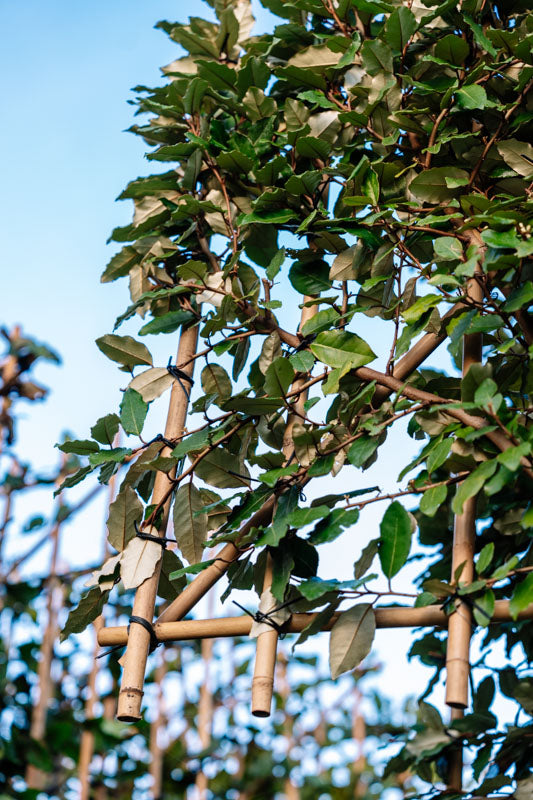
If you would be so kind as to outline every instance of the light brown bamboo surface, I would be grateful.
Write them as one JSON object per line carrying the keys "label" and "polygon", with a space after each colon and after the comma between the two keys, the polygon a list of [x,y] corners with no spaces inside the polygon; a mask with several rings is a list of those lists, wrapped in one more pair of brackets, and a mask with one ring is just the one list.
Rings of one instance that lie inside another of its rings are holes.
{"label": "light brown bamboo surface", "polygon": [[[252,715],[259,717],[268,717],[271,711],[278,639],[278,631],[272,628],[259,634],[256,641],[256,653],[252,683],[251,702]],[[297,397],[292,410],[288,415],[282,443],[282,449],[285,465],[290,463],[294,457],[293,431],[295,424],[305,416],[304,406],[309,391],[303,390]],[[306,322],[313,318],[318,310],[318,303],[307,307],[305,303],[314,299],[310,296],[304,296],[304,304],[302,310],[299,328],[300,333]],[[268,554],[263,586],[263,591],[270,589],[272,585],[273,573],[272,557]],[[305,383],[305,378],[297,378],[291,388],[297,390]]]}
{"label": "light brown bamboo surface", "polygon": [[[154,630],[160,642],[183,641],[208,638],[230,638],[249,635],[253,621],[250,616],[232,617],[201,620],[185,620],[154,624]],[[434,605],[419,608],[405,607],[375,607],[376,628],[442,627],[446,627],[449,618],[440,606]],[[102,628],[98,635],[98,641],[101,646],[125,645],[128,637],[126,625]],[[283,629],[288,633],[300,633],[317,615],[312,613],[295,613]],[[499,600],[495,604],[492,622],[513,622],[509,609],[509,601]],[[533,620],[533,604],[518,614],[517,620]],[[338,619],[341,612],[336,612],[322,630],[329,631]]]}
{"label": "light brown bamboo surface", "polygon": [[[89,800],[91,792],[90,779],[90,768],[94,753],[94,734],[89,728],[82,731],[80,742],[80,749],[78,765],[78,778],[80,785],[80,795],[79,800]],[[85,720],[94,719],[95,706],[97,699],[96,686],[99,669],[99,663],[97,659],[98,649],[97,633],[105,624],[104,615],[99,615],[93,623],[95,632],[93,661],[87,682],[87,692],[85,706]],[[109,482],[108,489],[108,507],[113,501],[116,494],[117,474],[113,474]],[[103,545],[102,549],[103,561],[109,556],[109,548],[107,538],[107,527],[104,523],[103,530]],[[121,438],[118,432],[113,439],[113,447],[119,447]]]}
{"label": "light brown bamboo surface", "polygon": [[[252,685],[252,697],[251,710],[253,715],[259,717],[270,717],[274,682],[278,636],[278,631],[272,628],[259,634],[256,640],[256,652]],[[272,557],[268,553],[263,586],[263,591],[270,589],[272,584],[273,566]]]}
{"label": "light brown bamboo surface", "polygon": [[167,663],[164,657],[164,654],[160,654],[160,659],[155,672],[155,683],[157,690],[156,716],[150,725],[149,746],[150,758],[149,769],[149,773],[152,779],[152,784],[150,788],[150,795],[154,800],[158,800],[162,797],[163,785],[164,750],[163,750],[160,739],[161,734],[164,730],[166,723],[165,697],[164,690],[164,681],[167,671]]}
{"label": "light brown bamboo surface", "polygon": [[[446,704],[453,708],[466,708],[468,704],[468,692],[470,668],[469,656],[472,625],[472,612],[467,604],[458,599],[455,603],[455,611],[449,619],[446,658]],[[451,582],[455,583],[455,572],[463,564],[460,580],[461,584],[470,584],[474,578],[474,562],[476,527],[476,496],[465,501],[462,514],[456,515],[454,523],[454,535],[452,551],[452,567]],[[463,336],[463,356],[462,373],[464,378],[471,366],[482,361],[482,334]],[[480,302],[484,299],[481,283],[474,278],[468,282],[467,292],[470,299]]]}
{"label": "light brown bamboo surface", "polygon": [[[141,717],[141,705],[146,665],[150,642],[149,633],[140,624],[132,624],[130,630],[130,634],[124,660],[124,666],[118,702],[117,718],[122,721],[138,721]],[[180,382],[174,381],[172,388],[164,436],[168,439],[175,438],[181,434],[185,425],[188,403],[188,397]],[[142,583],[136,592],[132,615],[146,619],[151,623],[153,619],[161,564],[161,560],[153,575]],[[198,326],[182,331],[178,347],[177,364],[187,364],[183,369],[188,375],[192,375],[195,361],[191,360],[196,351]],[[176,471],[168,474],[158,470],[155,479],[151,502],[156,505],[166,496]],[[166,532],[170,502],[170,495],[163,507],[162,521],[157,534],[163,537]],[[160,455],[168,455],[172,449],[164,447]]]}

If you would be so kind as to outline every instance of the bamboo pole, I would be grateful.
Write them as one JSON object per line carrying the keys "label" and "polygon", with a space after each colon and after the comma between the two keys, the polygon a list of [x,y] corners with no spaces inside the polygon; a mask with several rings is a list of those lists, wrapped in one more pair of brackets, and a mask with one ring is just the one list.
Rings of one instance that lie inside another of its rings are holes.
{"label": "bamboo pole", "polygon": [[357,748],[357,755],[353,765],[354,785],[354,800],[359,800],[364,797],[368,788],[365,781],[361,778],[366,766],[366,759],[364,751],[364,746],[366,738],[366,723],[362,711],[362,693],[356,685],[354,692],[354,702],[352,712],[352,736]]}
{"label": "bamboo pole", "polygon": [[[94,752],[94,733],[87,729],[82,732],[80,743],[80,749],[78,765],[78,777],[80,784],[80,800],[89,800],[90,792],[90,767]],[[97,634],[106,622],[102,614],[94,622],[95,635],[93,660],[87,683],[87,695],[85,707],[85,720],[93,719],[96,700],[96,686],[99,669],[99,663],[96,658],[98,649]],[[116,474],[110,478],[108,490],[108,506],[112,503],[115,495],[117,478]],[[107,542],[107,528],[104,523],[103,562],[107,557],[109,553]],[[119,447],[121,435],[117,434],[113,442],[113,447]],[[88,501],[85,497],[83,504]]]}
{"label": "bamboo pole", "polygon": [[[446,664],[447,673],[446,684],[446,704],[453,708],[466,708],[468,704],[468,687],[470,667],[469,656],[472,621],[471,610],[467,604],[457,600],[455,606],[455,611],[449,619]],[[474,577],[474,561],[476,525],[476,496],[465,501],[462,514],[456,516],[452,552],[452,569],[451,582],[455,582],[455,571],[463,565],[460,580],[463,585],[471,583]],[[472,365],[482,361],[482,334],[466,335],[463,340],[463,358],[462,373],[464,377]],[[481,282],[474,277],[468,282],[467,291],[470,298],[481,303],[483,297]]]}
{"label": "bamboo pole", "polygon": [[[253,715],[259,717],[266,717],[270,716],[272,701],[278,639],[278,632],[274,627],[259,634],[256,643],[256,654],[252,684],[251,710]],[[309,393],[304,389],[298,396],[294,404],[294,410],[289,413],[283,439],[282,448],[285,464],[289,464],[294,456],[293,429],[298,420],[305,416],[304,404]],[[316,315],[318,308],[317,304],[306,307],[305,303],[314,299],[310,296],[304,296],[304,303],[301,315],[299,330],[301,332],[306,322]],[[263,592],[271,590],[273,576],[273,563],[270,553],[268,553],[263,586]],[[292,389],[298,390],[305,382],[305,378],[298,378],[293,382]]]}
{"label": "bamboo pole", "polygon": [[[46,611],[47,621],[40,652],[40,658],[38,668],[38,698],[32,712],[30,728],[30,737],[39,742],[43,742],[45,738],[48,707],[52,696],[52,681],[51,670],[54,652],[54,645],[58,632],[58,612],[56,595],[59,587],[59,582],[57,578],[52,578],[48,586]],[[30,764],[27,768],[25,778],[28,788],[40,790],[44,788],[47,775],[40,769]],[[50,575],[56,575],[59,544],[60,523],[56,523],[52,535],[52,551],[50,563]]]}
{"label": "bamboo pole", "polygon": [[[90,792],[90,767],[94,751],[94,734],[89,730],[83,730],[81,735],[78,765],[78,777],[80,784],[80,800],[89,800]],[[98,663],[96,659],[98,645],[95,639],[95,647],[94,658],[87,682],[87,689],[88,693],[85,705],[85,720],[92,719],[94,715],[96,696],[96,683],[98,672]],[[103,627],[104,621],[102,615],[94,621],[94,627],[96,634]]]}
{"label": "bamboo pole", "polygon": [[[252,714],[257,717],[270,717],[274,682],[274,675],[276,663],[276,655],[278,639],[278,632],[273,627],[259,634],[256,641],[256,653],[252,686],[252,701],[251,706]],[[273,571],[273,561],[268,553],[263,586],[263,591],[269,591],[272,585]]]}
{"label": "bamboo pole", "polygon": [[[144,677],[150,642],[150,635],[142,625],[134,624],[131,629],[124,658],[124,666],[118,702],[117,718],[122,721],[138,721],[141,717],[141,704],[143,693]],[[188,393],[181,383],[175,381],[172,388],[164,436],[169,439],[179,436],[184,429],[188,403]],[[143,582],[136,592],[132,615],[144,618],[151,623],[153,619],[161,566],[161,561],[152,576]],[[198,330],[197,326],[182,331],[178,347],[177,364],[187,364],[182,369],[191,377],[194,367],[194,360],[190,360],[196,351]],[[152,504],[158,504],[167,493],[174,475],[157,471],[152,496]],[[162,521],[157,534],[163,537],[166,531],[170,502],[170,496],[163,506]],[[171,450],[165,446],[160,453],[164,456],[169,454]]]}
{"label": "bamboo pole", "polygon": [[[200,689],[200,694],[198,708],[198,733],[202,750],[206,751],[211,742],[213,713],[214,709],[213,698],[210,682],[211,678],[211,663],[213,652],[213,639],[203,639],[201,643],[201,655],[204,667],[204,677]],[[200,767],[195,779],[195,787],[196,791],[195,800],[207,800],[208,794],[208,777]],[[214,598],[212,591],[208,598],[208,613],[213,614]]]}
{"label": "bamboo pole", "polygon": [[[156,623],[153,628],[160,642],[175,641],[187,641],[206,638],[230,638],[249,635],[253,621],[250,616],[244,616],[199,620],[185,620],[161,623]],[[449,618],[441,606],[434,605],[419,608],[407,607],[375,607],[376,628],[446,627]],[[128,641],[127,626],[104,627],[98,634],[98,641],[101,646],[125,645]],[[301,633],[317,616],[313,613],[295,613],[283,628],[286,633]],[[509,608],[509,600],[498,600],[495,604],[492,622],[513,622]],[[533,619],[533,603],[518,614],[517,621]],[[341,614],[337,611],[321,630],[330,631]]]}
{"label": "bamboo pole", "polygon": [[[279,689],[283,704],[284,715],[283,726],[283,735],[286,741],[286,753],[287,763],[290,763],[290,757],[291,751],[295,744],[294,737],[294,719],[292,715],[287,712],[287,703],[289,699],[291,689],[288,677],[288,660],[285,652],[281,650],[278,662],[279,684]],[[289,772],[284,781],[284,792],[286,800],[300,800],[300,791],[293,781]]]}
{"label": "bamboo pole", "polygon": [[150,726],[149,747],[150,756],[149,773],[152,778],[152,785],[150,789],[150,793],[153,800],[160,800],[163,796],[163,782],[164,750],[161,744],[161,735],[166,725],[165,698],[163,685],[167,670],[167,663],[164,657],[164,653],[161,653],[159,662],[156,668],[155,675],[155,682],[158,688],[157,709],[157,714]]}
{"label": "bamboo pole", "polygon": [[[469,699],[470,647],[472,628],[472,611],[467,604],[458,599],[455,603],[455,610],[449,620],[446,654],[446,685],[445,702],[451,709],[451,720],[462,718]],[[474,563],[476,528],[476,516],[477,496],[469,498],[464,504],[462,514],[455,516],[452,555],[451,583],[455,583],[456,570],[462,568],[460,578],[461,584],[470,584],[474,578]],[[482,333],[463,336],[463,352],[462,375],[466,375],[471,366],[482,361]],[[448,764],[448,787],[455,791],[462,791],[463,779],[463,748],[459,744],[450,753]],[[473,301],[482,302],[483,298],[481,269],[478,265],[476,272],[478,277],[470,280],[467,285],[467,294]]]}

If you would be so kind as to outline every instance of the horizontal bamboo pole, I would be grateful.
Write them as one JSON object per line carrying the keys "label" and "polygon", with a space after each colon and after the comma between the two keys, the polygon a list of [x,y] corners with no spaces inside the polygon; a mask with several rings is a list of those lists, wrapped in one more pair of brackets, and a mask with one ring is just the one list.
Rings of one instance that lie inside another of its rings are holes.
{"label": "horizontal bamboo pole", "polygon": [[[154,624],[155,633],[161,642],[193,640],[207,638],[229,638],[249,635],[253,621],[250,616],[197,620],[185,620]],[[446,627],[449,618],[439,605],[418,608],[404,607],[379,607],[375,609],[376,623],[377,628]],[[98,632],[98,643],[103,647],[127,644],[127,626],[116,626],[103,628]],[[300,633],[317,615],[313,613],[295,613],[283,629],[289,633]],[[509,600],[496,601],[492,622],[513,622],[509,609]],[[517,620],[533,620],[533,603],[519,614]],[[336,612],[322,630],[330,631],[342,612]]]}

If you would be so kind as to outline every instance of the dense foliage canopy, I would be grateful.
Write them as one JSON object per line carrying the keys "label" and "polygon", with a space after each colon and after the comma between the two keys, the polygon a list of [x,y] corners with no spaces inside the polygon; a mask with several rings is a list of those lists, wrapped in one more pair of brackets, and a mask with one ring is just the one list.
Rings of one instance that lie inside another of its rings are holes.
{"label": "dense foliage canopy", "polygon": [[[114,330],[96,341],[101,351],[132,376],[119,410],[97,421],[89,439],[67,442],[60,449],[89,459],[66,487],[97,471],[105,484],[123,463],[130,465],[108,519],[109,541],[115,552],[67,623],[65,634],[79,631],[100,612],[116,580],[133,589],[153,574],[162,554],[157,545],[136,538],[134,522],[157,528],[165,502],[149,503],[156,473],[171,476],[175,536],[186,567],[171,550],[164,553],[160,597],[170,599],[182,590],[186,575],[210,566],[214,550],[203,560],[204,547],[233,540],[243,554],[228,570],[230,589],[262,588],[267,551],[274,562],[272,593],[279,603],[292,598],[292,610],[320,608],[322,625],[345,597],[358,599],[340,618],[352,623],[353,636],[334,628],[330,660],[334,677],[355,667],[372,647],[375,602],[402,596],[401,573],[414,544],[425,549],[417,606],[468,597],[478,627],[480,655],[472,671],[473,711],[448,725],[432,707],[421,705],[420,724],[390,769],[414,769],[435,795],[444,789],[446,756],[463,741],[474,758],[470,790],[479,795],[510,787],[521,800],[531,792],[531,679],[524,674],[533,646],[528,622],[491,623],[495,600],[509,599],[512,620],[533,601],[530,492],[533,475],[530,406],[533,283],[531,230],[533,34],[527,2],[337,0],[261,0],[280,20],[271,32],[252,36],[253,18],[248,0],[212,0],[216,22],[194,17],[187,23],[158,23],[186,54],[164,68],[163,87],[138,87],[137,110],[151,118],[131,129],[151,147],[147,157],[163,167],[130,183],[119,198],[134,200],[133,224],[113,230],[112,241],[124,244],[101,276],[104,283],[129,276],[131,303],[116,321]],[[139,337],[197,328],[202,343],[194,357],[203,367],[184,436],[145,442],[141,435],[150,404],[173,385],[188,393],[182,362],[173,373],[154,361],[144,341],[114,331],[137,315],[144,318]],[[362,471],[379,457],[390,427],[407,419],[409,435],[421,443],[420,455],[399,474],[400,487],[366,487]],[[475,581],[461,581],[462,565],[451,575],[453,519],[474,503],[477,521]],[[347,529],[353,537],[354,579],[317,578],[318,552]],[[432,630],[417,640],[411,651],[436,670],[430,690],[445,663],[446,633]],[[388,499],[380,528],[360,552],[366,505]],[[490,709],[496,689],[519,704],[515,725],[500,725]],[[482,343],[478,358],[460,373],[463,341]],[[497,669],[487,655],[501,637],[509,660]],[[112,447],[118,427],[137,439],[130,447]],[[320,480],[336,475],[338,492],[320,496]],[[270,516],[260,524],[248,524],[270,502]],[[308,504],[302,490],[308,485],[316,499]]]}

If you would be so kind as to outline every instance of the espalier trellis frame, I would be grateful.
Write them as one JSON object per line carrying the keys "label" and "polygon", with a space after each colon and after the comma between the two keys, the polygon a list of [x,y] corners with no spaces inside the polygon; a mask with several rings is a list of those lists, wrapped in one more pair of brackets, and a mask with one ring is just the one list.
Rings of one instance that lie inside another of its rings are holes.
{"label": "espalier trellis frame", "polygon": [[[100,419],[92,430],[93,439],[68,443],[63,449],[88,456],[89,463],[69,485],[98,468],[106,483],[123,462],[129,466],[108,518],[109,542],[117,552],[95,576],[95,585],[68,620],[65,632],[79,631],[100,612],[115,582],[136,590],[130,626],[100,630],[101,645],[126,645],[118,719],[139,720],[145,668],[150,649],[160,642],[254,633],[258,639],[251,708],[257,716],[269,715],[278,634],[332,629],[330,657],[333,678],[354,667],[369,653],[376,627],[430,627],[414,649],[429,664],[446,665],[446,701],[453,713],[448,727],[430,715],[428,739],[415,738],[393,761],[395,769],[412,768],[437,791],[440,778],[453,796],[463,796],[462,744],[476,751],[469,790],[484,794],[512,784],[519,800],[531,792],[530,746],[518,727],[501,731],[489,709],[495,688],[492,676],[474,685],[469,655],[472,624],[486,629],[485,645],[504,635],[508,652],[520,643],[529,661],[533,647],[528,619],[533,618],[533,580],[530,550],[532,464],[530,348],[533,344],[530,217],[533,158],[531,139],[532,33],[527,3],[337,0],[261,0],[280,20],[271,32],[254,36],[248,0],[209,0],[216,22],[191,17],[189,24],[158,23],[187,53],[163,69],[168,81],[158,89],[139,87],[138,112],[153,114],[146,124],[131,129],[153,147],[148,159],[168,163],[170,170],[132,181],[120,197],[134,199],[134,223],[113,232],[112,240],[127,243],[105,268],[103,282],[129,275],[132,304],[115,324],[151,313],[140,335],[181,331],[175,367],[154,367],[148,347],[130,336],[105,335],[96,342],[126,373],[147,366],[129,382],[119,412]],[[355,563],[353,581],[319,580],[317,548],[353,527],[367,504],[390,499],[378,531]],[[409,435],[425,441],[421,453],[399,476],[420,469],[404,488],[388,493],[360,482],[358,471],[373,463],[391,425],[407,417]],[[224,574],[236,589],[256,588],[261,598],[255,619],[182,620]],[[406,600],[390,583],[408,559],[415,529],[421,545],[435,547],[420,576],[421,591],[412,608],[376,605],[381,598]],[[111,447],[119,423],[127,434],[140,436],[150,402],[172,388],[165,433],[132,449]],[[529,713],[531,681],[510,660],[500,672],[500,689]],[[306,502],[302,489],[344,469],[338,492]],[[204,421],[187,426],[195,362],[204,360],[200,393],[191,407]],[[164,546],[171,503],[177,546],[190,567]],[[388,589],[372,589],[371,565],[377,555]],[[360,334],[365,329],[388,347],[381,360]],[[228,499],[196,482],[239,491]],[[427,360],[446,344],[452,361],[440,360]],[[344,596],[359,600],[351,609],[336,611]],[[413,515],[396,498],[421,501]],[[158,595],[168,602],[153,625]],[[469,703],[469,680],[474,688],[473,711],[462,718]],[[235,383],[248,364],[248,383]],[[232,362],[232,379],[219,361]],[[295,327],[295,301],[302,313]]]}

